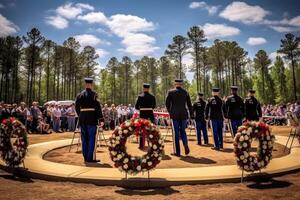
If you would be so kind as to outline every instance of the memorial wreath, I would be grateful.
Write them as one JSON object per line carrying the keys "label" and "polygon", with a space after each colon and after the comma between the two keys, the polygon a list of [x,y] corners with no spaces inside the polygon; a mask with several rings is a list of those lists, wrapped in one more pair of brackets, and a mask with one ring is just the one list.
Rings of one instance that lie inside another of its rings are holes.
{"label": "memorial wreath", "polygon": [[[272,158],[272,152],[275,139],[275,136],[271,134],[271,130],[267,124],[260,122],[246,122],[238,128],[238,132],[234,139],[234,151],[237,161],[238,166],[242,169],[248,172],[253,172],[261,169],[266,167],[269,163]],[[250,154],[251,144],[253,139],[257,139],[259,143],[257,150],[257,154],[253,155]]]}
{"label": "memorial wreath", "polygon": [[28,144],[27,132],[25,126],[19,121],[12,117],[11,118],[5,119],[1,122],[0,127],[0,153],[1,157],[6,164],[11,167],[15,167],[20,165],[23,161],[26,155]]}
{"label": "memorial wreath", "polygon": [[[110,138],[110,145],[109,149],[111,158],[115,165],[120,171],[125,172],[129,174],[134,175],[140,172],[146,172],[155,168],[160,162],[164,153],[164,147],[163,140],[156,126],[148,120],[139,118],[133,118],[125,122],[115,129]],[[149,146],[147,154],[140,157],[131,155],[127,153],[126,146],[126,142],[128,137],[132,136],[134,134],[138,137],[142,133],[147,140]]]}

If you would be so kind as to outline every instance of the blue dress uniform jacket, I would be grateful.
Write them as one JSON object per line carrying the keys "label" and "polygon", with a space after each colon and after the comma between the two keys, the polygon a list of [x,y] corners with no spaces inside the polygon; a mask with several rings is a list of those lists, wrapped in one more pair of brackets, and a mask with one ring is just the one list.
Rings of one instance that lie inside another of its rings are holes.
{"label": "blue dress uniform jacket", "polygon": [[244,118],[244,102],[242,98],[240,96],[236,95],[232,95],[228,97],[225,104],[226,106],[226,112],[224,113],[226,118],[228,118],[234,120],[240,120]]}
{"label": "blue dress uniform jacket", "polygon": [[252,97],[247,97],[245,100],[245,116],[247,120],[252,121],[258,121],[261,116],[262,118],[262,112],[260,103],[255,97],[251,96]]}
{"label": "blue dress uniform jacket", "polygon": [[190,117],[193,118],[192,104],[191,103],[190,97],[187,91],[180,87],[173,89],[168,91],[168,94],[166,100],[166,107],[170,115],[171,119],[180,120],[187,120],[189,117],[188,112],[186,108],[187,107],[189,111]]}
{"label": "blue dress uniform jacket", "polygon": [[214,147],[218,150],[221,148],[223,148],[223,128],[224,120],[225,104],[223,100],[218,96],[214,96],[210,98],[209,97],[208,102],[205,111],[205,118],[211,120],[211,124],[213,133],[214,143]]}
{"label": "blue dress uniform jacket", "polygon": [[140,118],[142,118],[150,120],[154,123],[154,117],[153,110],[156,106],[156,100],[154,96],[148,92],[144,92],[138,96],[137,101],[136,99],[135,109],[140,111]]}
{"label": "blue dress uniform jacket", "polygon": [[96,92],[95,92],[90,89],[86,89],[81,92],[77,97],[75,102],[75,106],[76,112],[79,117],[79,125],[98,125],[98,121],[104,121],[101,107],[99,102],[97,99],[98,96]]}
{"label": "blue dress uniform jacket", "polygon": [[201,121],[205,120],[205,113],[204,115],[205,111],[206,103],[203,99],[199,99],[199,100],[194,102],[193,106],[193,110],[195,115],[195,120],[197,121]]}
{"label": "blue dress uniform jacket", "polygon": [[205,144],[208,144],[207,126],[207,124],[205,120],[205,114],[206,102],[202,99],[200,99],[193,103],[193,109],[195,116],[196,128],[197,142],[200,146],[202,144],[201,137],[201,132],[202,132]]}
{"label": "blue dress uniform jacket", "polygon": [[205,109],[205,117],[206,119],[215,120],[224,120],[225,106],[224,102],[221,98],[217,96],[212,96],[214,97],[209,98]]}

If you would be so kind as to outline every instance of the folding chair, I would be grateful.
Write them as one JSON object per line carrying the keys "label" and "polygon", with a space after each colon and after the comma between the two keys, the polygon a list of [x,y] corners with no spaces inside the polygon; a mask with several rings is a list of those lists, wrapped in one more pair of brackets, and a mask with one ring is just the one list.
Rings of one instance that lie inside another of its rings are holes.
{"label": "folding chair", "polygon": [[74,143],[75,138],[76,134],[79,134],[77,145],[77,151],[78,153],[79,146],[81,142],[80,132],[79,127],[79,120],[78,120],[76,125],[75,130],[73,133],[73,135],[71,143],[69,148],[69,152],[71,152],[71,149]]}
{"label": "folding chair", "polygon": [[291,149],[292,146],[295,138],[297,136],[299,139],[300,135],[300,122],[296,115],[295,114],[291,112],[287,112],[287,118],[290,124],[291,128],[288,139],[285,146],[284,151],[287,149],[288,145],[288,144],[291,138],[291,142],[290,145],[288,149]]}

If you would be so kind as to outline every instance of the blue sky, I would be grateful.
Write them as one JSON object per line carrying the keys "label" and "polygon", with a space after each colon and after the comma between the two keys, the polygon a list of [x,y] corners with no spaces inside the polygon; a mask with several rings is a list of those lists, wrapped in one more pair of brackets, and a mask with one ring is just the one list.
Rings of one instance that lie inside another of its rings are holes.
{"label": "blue sky", "polygon": [[[197,25],[203,27],[208,39],[205,45],[210,46],[214,39],[218,38],[224,40],[235,40],[248,51],[251,59],[259,49],[265,49],[273,59],[279,46],[281,39],[287,31],[299,36],[300,30],[300,1],[295,0],[245,1],[219,1],[157,0],[94,0],[83,1],[37,0],[0,0],[0,36],[5,36],[9,34],[23,35],[33,27],[37,27],[45,37],[61,44],[67,37],[74,36],[83,45],[91,45],[95,47],[100,56],[99,62],[102,67],[112,55],[120,58],[125,55],[129,56],[134,60],[144,55],[153,56],[157,58],[161,56],[174,35],[180,34],[185,35],[191,26]],[[187,65],[191,64],[190,56],[186,56],[184,61]]]}

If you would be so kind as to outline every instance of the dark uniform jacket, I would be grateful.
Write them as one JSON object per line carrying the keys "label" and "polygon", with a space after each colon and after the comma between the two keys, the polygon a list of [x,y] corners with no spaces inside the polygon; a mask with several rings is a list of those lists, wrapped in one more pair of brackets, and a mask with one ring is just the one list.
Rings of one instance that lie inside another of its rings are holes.
{"label": "dark uniform jacket", "polygon": [[195,116],[195,120],[200,121],[204,121],[205,119],[205,112],[206,102],[202,99],[198,99],[200,100],[195,101],[193,105],[193,109]]}
{"label": "dark uniform jacket", "polygon": [[232,95],[228,97],[225,104],[226,106],[226,112],[224,113],[226,118],[228,118],[234,120],[240,120],[244,118],[244,104],[243,100],[240,96],[236,95]]}
{"label": "dark uniform jacket", "polygon": [[[148,92],[144,92],[138,96],[137,101],[136,99],[135,109],[140,110],[140,118],[149,119],[153,122],[154,122],[154,117],[153,110],[156,106],[156,101],[155,97]],[[143,110],[143,108],[145,109],[145,108],[149,110]]]}
{"label": "dark uniform jacket", "polygon": [[205,110],[205,117],[206,119],[215,120],[224,120],[225,104],[223,100],[218,96],[214,96],[210,98],[209,97]]}
{"label": "dark uniform jacket", "polygon": [[166,100],[166,107],[170,115],[171,119],[180,120],[185,120],[189,118],[188,112],[187,109],[188,107],[189,113],[191,118],[193,118],[192,104],[191,103],[190,97],[187,91],[180,87],[178,87],[168,91],[168,94]]}
{"label": "dark uniform jacket", "polygon": [[[79,117],[79,125],[98,125],[98,121],[104,121],[103,118],[102,110],[99,102],[97,99],[97,93],[93,91],[90,89],[86,89],[81,92],[77,97],[75,102],[75,106],[76,112]],[[84,111],[84,109],[95,109],[91,111]]]}
{"label": "dark uniform jacket", "polygon": [[255,97],[251,96],[252,97],[247,97],[245,100],[245,115],[247,120],[252,121],[258,121],[261,116],[262,118],[262,113],[261,106],[259,102]]}

